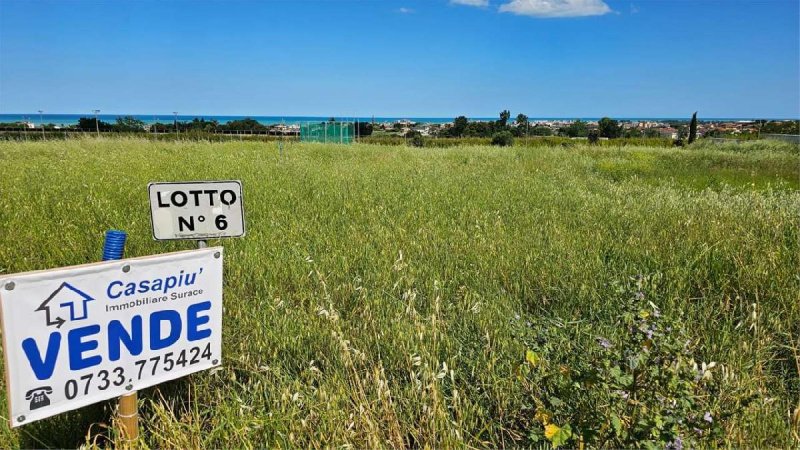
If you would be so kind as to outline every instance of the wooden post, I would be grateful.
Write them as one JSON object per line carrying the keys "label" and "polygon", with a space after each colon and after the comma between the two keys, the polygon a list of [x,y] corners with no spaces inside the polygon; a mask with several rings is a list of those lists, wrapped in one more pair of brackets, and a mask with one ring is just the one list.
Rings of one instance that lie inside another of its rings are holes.
{"label": "wooden post", "polygon": [[138,408],[138,396],[136,391],[131,393],[124,395],[119,398],[118,409],[117,415],[119,420],[120,432],[124,441],[132,442],[138,439],[139,431],[138,423],[139,419]]}
{"label": "wooden post", "polygon": [[[124,395],[119,398],[117,415],[119,424],[120,432],[124,440],[130,442],[134,441],[138,439],[138,401],[137,391],[132,392]],[[103,261],[116,260],[123,259],[124,251],[127,235],[124,231],[114,230],[110,230],[106,232],[102,257]],[[131,385],[128,389],[132,389]]]}

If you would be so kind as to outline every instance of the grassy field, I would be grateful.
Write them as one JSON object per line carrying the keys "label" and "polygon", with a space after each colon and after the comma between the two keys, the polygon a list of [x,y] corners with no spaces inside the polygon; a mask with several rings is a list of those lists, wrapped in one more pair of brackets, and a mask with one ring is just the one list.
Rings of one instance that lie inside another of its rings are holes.
{"label": "grassy field", "polygon": [[[209,243],[226,246],[224,367],[140,392],[142,444],[155,448],[332,447],[508,447],[561,444],[571,446],[673,445],[771,447],[800,446],[800,153],[796,147],[760,142],[732,147],[698,146],[683,149],[590,147],[498,148],[475,146],[441,149],[415,149],[399,146],[287,144],[279,155],[277,143],[249,142],[205,143],[100,139],[0,144],[0,274],[98,261],[105,229],[116,228],[129,232],[128,257],[192,248],[190,242],[162,243],[151,240],[146,184],[151,181],[242,179],[249,235],[243,239]],[[0,423],[0,447],[72,447],[88,442],[104,445],[116,439],[109,422],[113,403],[97,405],[13,430]],[[0,394],[0,410],[5,421],[5,394]]]}

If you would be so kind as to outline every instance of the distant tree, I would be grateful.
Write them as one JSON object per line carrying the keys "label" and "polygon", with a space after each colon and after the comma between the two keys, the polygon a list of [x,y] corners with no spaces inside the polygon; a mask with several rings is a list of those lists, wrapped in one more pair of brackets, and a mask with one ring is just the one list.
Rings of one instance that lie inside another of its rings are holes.
{"label": "distant tree", "polygon": [[561,129],[562,133],[569,137],[588,137],[588,125],[585,121],[577,120],[566,127]]}
{"label": "distant tree", "polygon": [[493,135],[492,139],[491,144],[495,146],[513,146],[513,138],[512,134],[508,131],[502,131]]}
{"label": "distant tree", "polygon": [[262,131],[268,128],[254,119],[250,118],[244,118],[246,119],[236,120],[230,121],[220,127],[224,130],[233,131]]}
{"label": "distant tree", "polygon": [[688,129],[686,125],[684,124],[680,124],[675,127],[677,131],[677,139],[682,141],[680,146],[684,146],[682,140],[686,138],[688,135]]}
{"label": "distant tree", "polygon": [[603,117],[598,123],[598,129],[600,137],[604,137],[612,139],[620,137],[622,129],[618,122],[614,120],[607,117]]}
{"label": "distant tree", "polygon": [[128,132],[132,132],[143,131],[145,125],[143,121],[137,119],[132,116],[125,116],[116,118],[116,123],[113,127],[114,131]]}
{"label": "distant tree", "polygon": [[214,130],[219,127],[218,121],[214,120],[207,120],[204,118],[195,118],[190,122],[183,122],[178,124],[181,130],[191,131],[195,131],[210,132]]}
{"label": "distant tree", "polygon": [[589,144],[594,145],[599,141],[600,133],[601,132],[597,129],[592,129],[588,131],[587,139],[588,137]]}
{"label": "distant tree", "polygon": [[450,130],[453,137],[461,137],[464,133],[469,122],[465,116],[459,116],[454,119],[453,125]]}
{"label": "distant tree", "polygon": [[637,128],[630,128],[624,132],[624,137],[629,138],[639,138],[643,136],[643,135],[642,131]]}
{"label": "distant tree", "polygon": [[109,123],[105,122],[101,120],[97,121],[94,117],[82,117],[78,119],[78,124],[77,128],[86,131],[95,131],[98,127],[100,131],[109,131],[113,129],[113,126]]}
{"label": "distant tree", "polygon": [[529,131],[529,119],[527,115],[521,113],[517,115],[515,122],[515,132],[516,136],[520,136],[527,135]]}
{"label": "distant tree", "polygon": [[494,123],[490,122],[484,122],[472,121],[474,122],[469,122],[464,132],[464,136],[475,137],[491,137],[494,129]]}
{"label": "distant tree", "polygon": [[502,110],[499,115],[500,119],[497,123],[498,127],[502,129],[506,128],[511,115],[510,111],[506,110]]}
{"label": "distant tree", "polygon": [[411,129],[406,135],[408,145],[414,147],[424,147],[424,140],[420,132],[415,131]]}
{"label": "distant tree", "polygon": [[767,134],[793,134],[795,135],[800,134],[800,121],[794,120],[786,120],[784,121],[770,121],[764,124],[763,124],[761,132]]}
{"label": "distant tree", "polygon": [[657,129],[649,128],[644,131],[644,136],[648,138],[657,138],[661,136]]}
{"label": "distant tree", "polygon": [[536,125],[530,130],[532,135],[537,136],[550,136],[553,134],[553,130],[548,126],[542,125]]}
{"label": "distant tree", "polygon": [[373,131],[373,125],[369,122],[356,121],[355,126],[355,132],[358,134],[356,135],[362,137],[365,136],[370,136]]}
{"label": "distant tree", "polygon": [[690,123],[689,130],[688,143],[691,144],[696,140],[697,136],[697,112],[694,112]]}

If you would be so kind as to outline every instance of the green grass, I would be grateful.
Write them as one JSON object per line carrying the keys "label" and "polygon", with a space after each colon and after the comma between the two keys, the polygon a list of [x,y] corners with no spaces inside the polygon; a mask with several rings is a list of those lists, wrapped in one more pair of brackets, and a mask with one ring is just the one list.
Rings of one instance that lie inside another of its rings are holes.
{"label": "green grass", "polygon": [[[648,299],[685,324],[697,361],[717,362],[722,389],[717,403],[738,412],[724,421],[724,443],[737,447],[800,446],[799,424],[790,417],[800,403],[800,157],[795,147],[761,143],[759,148],[700,146],[677,150],[645,147],[599,148],[585,146],[499,149],[483,146],[431,149],[365,145],[345,146],[290,143],[279,156],[276,142],[157,142],[133,139],[89,139],[52,142],[0,142],[0,274],[98,261],[104,231],[115,227],[129,232],[128,257],[192,248],[190,242],[164,243],[151,241],[146,183],[152,181],[242,179],[249,234],[243,239],[209,243],[226,247],[224,339],[225,367],[140,392],[143,444],[155,448],[386,446],[524,446],[533,416],[515,370],[525,361],[526,343],[515,333],[520,324],[550,320],[580,323],[612,339],[627,332],[614,327],[619,299],[618,285],[641,273],[659,280],[647,293]],[[13,430],[0,424],[0,447],[68,447],[115,438],[108,428],[111,403],[87,408]],[[565,351],[560,362],[567,366],[573,357]]]}

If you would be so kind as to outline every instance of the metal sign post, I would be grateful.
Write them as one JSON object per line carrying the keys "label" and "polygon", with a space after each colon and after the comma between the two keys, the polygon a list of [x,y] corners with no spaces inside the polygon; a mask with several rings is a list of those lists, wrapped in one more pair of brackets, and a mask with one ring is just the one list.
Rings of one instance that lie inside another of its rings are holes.
{"label": "metal sign post", "polygon": [[[129,441],[134,441],[138,439],[139,432],[138,427],[138,394],[136,390],[130,393],[120,396],[118,400],[117,416],[120,429],[120,433],[124,440]],[[116,230],[107,230],[105,237],[102,259],[103,261],[118,260],[123,258],[127,235],[124,231]]]}

